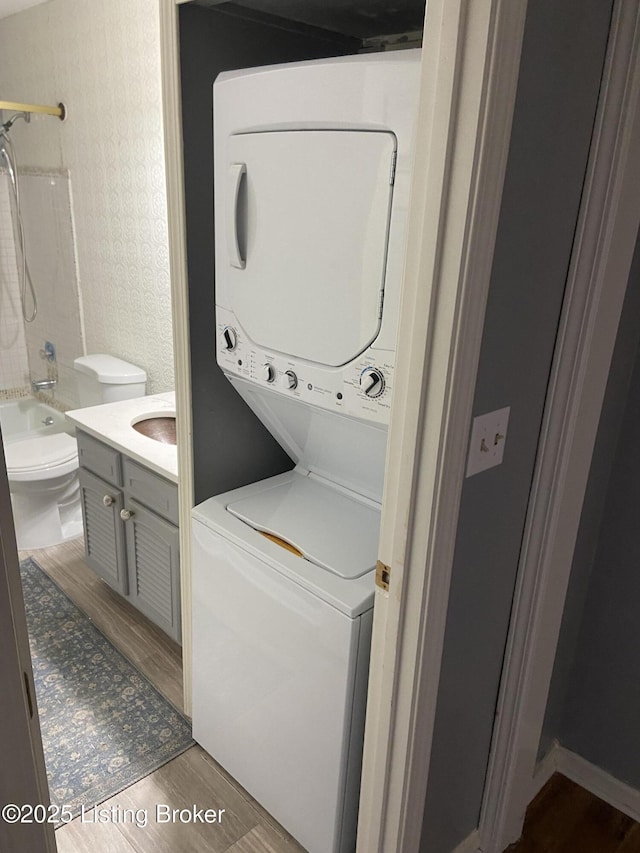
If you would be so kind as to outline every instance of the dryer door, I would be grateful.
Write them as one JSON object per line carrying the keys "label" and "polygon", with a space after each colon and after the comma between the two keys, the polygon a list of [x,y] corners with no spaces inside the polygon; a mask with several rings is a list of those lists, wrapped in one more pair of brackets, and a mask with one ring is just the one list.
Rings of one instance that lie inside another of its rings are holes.
{"label": "dryer door", "polygon": [[227,280],[230,304],[242,329],[257,346],[336,367],[352,360],[370,345],[379,332],[385,271],[396,139],[390,132],[321,130],[265,132],[236,135],[230,138],[225,205],[226,258],[218,258],[217,274]]}

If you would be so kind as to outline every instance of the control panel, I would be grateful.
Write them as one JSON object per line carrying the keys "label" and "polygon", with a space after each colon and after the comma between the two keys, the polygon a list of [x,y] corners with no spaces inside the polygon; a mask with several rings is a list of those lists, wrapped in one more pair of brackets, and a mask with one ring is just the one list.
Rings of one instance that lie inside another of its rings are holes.
{"label": "control panel", "polygon": [[393,374],[393,352],[369,349],[347,366],[333,368],[295,359],[280,353],[267,351],[256,346],[240,328],[232,312],[218,306],[216,317],[218,363],[224,371],[302,401],[347,415],[385,424],[389,422]]}

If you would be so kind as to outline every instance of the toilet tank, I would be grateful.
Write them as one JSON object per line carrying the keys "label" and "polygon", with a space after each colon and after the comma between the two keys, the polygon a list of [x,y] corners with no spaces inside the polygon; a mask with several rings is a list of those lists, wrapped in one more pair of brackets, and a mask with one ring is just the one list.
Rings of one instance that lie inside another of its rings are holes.
{"label": "toilet tank", "polygon": [[146,372],[137,366],[107,354],[92,354],[74,359],[74,366],[79,403],[80,407],[91,406],[144,396],[146,392]]}

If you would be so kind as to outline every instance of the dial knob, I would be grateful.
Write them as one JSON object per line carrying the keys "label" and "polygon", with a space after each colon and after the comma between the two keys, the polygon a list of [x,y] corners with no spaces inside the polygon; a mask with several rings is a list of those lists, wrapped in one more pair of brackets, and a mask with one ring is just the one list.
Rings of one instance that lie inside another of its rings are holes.
{"label": "dial knob", "polygon": [[378,368],[368,367],[361,373],[360,380],[360,387],[368,397],[375,398],[381,395],[385,386],[385,381],[383,373]]}
{"label": "dial knob", "polygon": [[261,369],[261,376],[266,382],[271,383],[275,380],[276,374],[273,365],[269,363],[265,363]]}
{"label": "dial knob", "polygon": [[236,330],[228,326],[224,328],[222,336],[222,341],[224,348],[228,351],[232,351],[236,349],[237,343],[237,335]]}
{"label": "dial knob", "polygon": [[287,370],[282,376],[282,385],[285,389],[289,390],[293,390],[297,387],[298,381],[297,375],[291,370]]}

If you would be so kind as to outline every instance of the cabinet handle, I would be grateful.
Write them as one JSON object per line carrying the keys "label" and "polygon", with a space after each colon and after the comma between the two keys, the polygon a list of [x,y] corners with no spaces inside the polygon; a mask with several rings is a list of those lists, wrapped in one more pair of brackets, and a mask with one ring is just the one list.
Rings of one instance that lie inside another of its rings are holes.
{"label": "cabinet handle", "polygon": [[134,514],[134,512],[130,510],[126,509],[122,509],[120,512],[120,518],[124,521],[126,521],[132,518]]}
{"label": "cabinet handle", "polygon": [[104,506],[108,507],[114,504],[115,500],[116,499],[112,496],[107,494],[103,497],[102,501]]}

